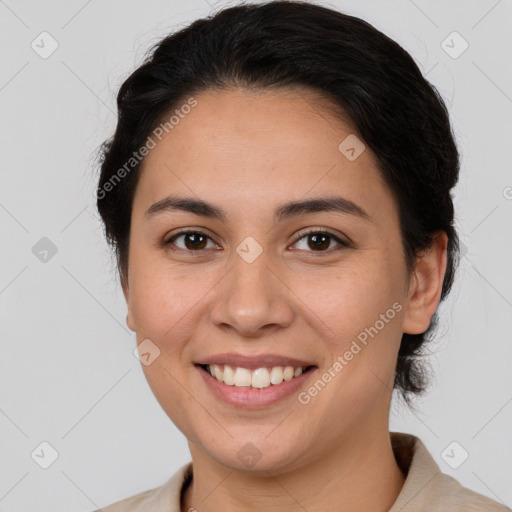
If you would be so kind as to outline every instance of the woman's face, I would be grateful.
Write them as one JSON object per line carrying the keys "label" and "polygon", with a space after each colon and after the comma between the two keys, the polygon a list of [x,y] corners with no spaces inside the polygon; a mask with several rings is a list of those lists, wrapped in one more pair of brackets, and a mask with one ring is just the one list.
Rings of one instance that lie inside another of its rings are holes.
{"label": "woman's face", "polygon": [[[181,111],[178,124],[147,154],[133,204],[130,236],[128,285],[124,287],[128,308],[128,326],[137,333],[146,377],[162,408],[189,440],[192,456],[233,468],[287,470],[333,453],[333,447],[350,447],[354,442],[386,428],[396,361],[402,332],[424,332],[434,310],[410,309],[414,281],[407,275],[401,242],[397,205],[379,173],[371,150],[360,145],[351,127],[334,118],[307,94],[296,91],[253,93],[240,89],[220,92],[208,91],[194,97],[198,105]],[[174,199],[205,202],[210,207],[152,207],[172,195]],[[219,375],[242,386],[221,383],[199,364],[219,363]],[[337,208],[308,208],[307,201],[339,198]],[[306,366],[309,370],[289,380],[290,372],[274,368]],[[347,207],[342,201],[352,201],[365,215]],[[179,235],[180,229],[193,233]],[[296,202],[305,206],[286,206]]]}

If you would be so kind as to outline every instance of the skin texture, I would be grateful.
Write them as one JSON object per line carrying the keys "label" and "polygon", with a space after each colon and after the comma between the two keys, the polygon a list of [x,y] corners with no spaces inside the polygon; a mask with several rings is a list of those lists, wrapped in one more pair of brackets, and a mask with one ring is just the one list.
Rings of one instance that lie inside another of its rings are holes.
{"label": "skin texture", "polygon": [[[354,129],[326,108],[327,104],[306,90],[256,91],[234,89],[223,91],[206,91],[194,96],[198,103],[146,157],[133,204],[129,252],[128,282],[123,284],[128,307],[127,325],[137,333],[137,343],[149,338],[162,352],[152,364],[143,367],[148,383],[165,412],[188,439],[194,470],[193,482],[183,495],[182,511],[193,507],[200,512],[226,510],[387,511],[395,501],[405,480],[391,449],[388,421],[394,373],[402,333],[424,333],[439,303],[446,262],[446,235],[441,231],[431,249],[419,256],[415,271],[407,275],[401,242],[397,204],[377,169],[375,157],[368,146],[356,160],[350,162],[337,147]],[[300,404],[295,393],[271,406],[251,411],[220,402],[205,384],[193,362],[218,353],[235,352],[253,355],[269,353],[301,358],[319,367],[300,390],[305,390],[345,352],[364,329],[372,326],[396,301],[403,307],[353,359],[307,404]],[[332,212],[304,214],[276,223],[273,217],[275,207],[287,201],[334,195],[353,200],[369,214],[372,222],[350,215]],[[228,214],[225,222],[179,211],[161,213],[145,220],[144,213],[151,205],[170,194],[198,198],[222,207]],[[181,228],[200,229],[210,236],[198,251],[185,235],[174,240],[175,251],[161,245]],[[303,232],[309,228],[326,229],[352,244],[344,248],[333,239],[319,250]],[[250,264],[235,252],[238,245],[251,235],[264,251]],[[261,458],[250,468],[236,455],[248,441],[258,448]]]}

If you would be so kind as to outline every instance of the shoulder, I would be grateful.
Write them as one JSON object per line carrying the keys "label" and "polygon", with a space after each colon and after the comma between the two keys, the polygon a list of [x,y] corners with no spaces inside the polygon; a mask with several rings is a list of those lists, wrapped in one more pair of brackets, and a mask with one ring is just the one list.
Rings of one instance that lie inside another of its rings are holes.
{"label": "shoulder", "polygon": [[395,432],[391,432],[391,438],[393,449],[397,462],[406,476],[404,485],[394,505],[389,512],[444,512],[448,510],[452,512],[512,512],[510,508],[492,499],[463,486],[454,478],[442,472],[440,468],[421,440],[414,435]]}
{"label": "shoulder", "polygon": [[451,510],[459,512],[481,512],[485,511],[492,512],[512,512],[510,508],[492,499],[463,486],[455,478],[443,473],[438,473],[435,479],[431,494],[429,498],[429,505],[434,510]]}
{"label": "shoulder", "polygon": [[131,496],[92,512],[144,512],[150,510],[153,512],[180,512],[180,501],[182,489],[190,480],[192,476],[192,463],[190,462],[181,467],[162,485]]}
{"label": "shoulder", "polygon": [[100,509],[93,511],[94,512],[135,512],[142,511],[144,507],[153,501],[154,496],[158,492],[159,488],[154,488],[126,498],[120,501],[118,501]]}

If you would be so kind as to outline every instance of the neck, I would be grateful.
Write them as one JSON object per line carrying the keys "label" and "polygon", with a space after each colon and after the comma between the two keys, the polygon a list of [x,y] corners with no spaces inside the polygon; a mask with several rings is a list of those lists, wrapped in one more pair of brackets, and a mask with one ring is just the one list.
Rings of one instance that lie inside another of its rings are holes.
{"label": "neck", "polygon": [[228,512],[242,510],[249,511],[272,510],[278,512],[303,512],[307,510],[335,510],[339,512],[366,512],[370,510],[377,512],[387,512],[396,500],[406,479],[396,462],[392,448],[388,428],[364,435],[359,432],[357,439],[351,438],[326,454],[321,454],[317,459],[290,471],[274,474],[270,471],[255,475],[244,471],[231,470],[207,458],[204,453],[191,447],[193,466],[193,480],[183,495],[182,510],[197,510],[203,512],[211,512],[221,510]]}

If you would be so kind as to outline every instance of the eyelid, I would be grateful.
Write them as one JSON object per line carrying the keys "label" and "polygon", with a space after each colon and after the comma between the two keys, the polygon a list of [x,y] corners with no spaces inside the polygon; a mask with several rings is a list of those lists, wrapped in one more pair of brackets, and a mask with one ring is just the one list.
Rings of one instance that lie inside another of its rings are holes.
{"label": "eyelid", "polygon": [[[294,245],[307,235],[314,234],[327,234],[336,241],[341,248],[352,247],[352,242],[346,238],[334,232],[328,228],[317,226],[319,227],[311,227],[301,231],[295,235],[295,241],[290,245]],[[171,241],[177,238],[181,235],[191,234],[189,233],[198,234],[206,237],[218,246],[220,245],[211,234],[201,228],[187,228],[180,228],[178,231],[169,236],[165,236],[161,244],[163,248],[167,248],[172,245]],[[191,253],[195,252],[199,253],[206,252],[205,248],[197,251],[177,247],[170,250],[177,251],[183,251]],[[340,248],[340,247],[322,251],[305,251],[308,252],[320,254],[324,253],[329,254]]]}
{"label": "eyelid", "polygon": [[[171,235],[166,235],[163,239],[161,244],[164,248],[171,245],[171,241],[181,235],[190,234],[199,234],[204,236],[208,238],[217,245],[220,245],[213,236],[202,228],[190,228],[182,228],[177,231]],[[203,252],[201,251],[195,251],[184,249],[178,248],[173,249],[179,251],[179,250],[191,252]]]}
{"label": "eyelid", "polygon": [[[307,235],[312,234],[328,234],[333,238],[339,243],[345,246],[350,246],[351,242],[348,238],[329,229],[320,226],[318,227],[307,228],[305,231],[301,231],[296,235],[296,239],[294,244]],[[332,252],[330,251],[319,251],[322,252]]]}

